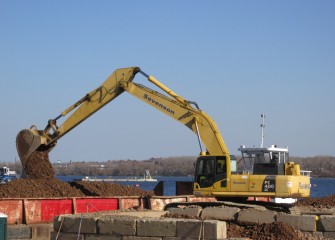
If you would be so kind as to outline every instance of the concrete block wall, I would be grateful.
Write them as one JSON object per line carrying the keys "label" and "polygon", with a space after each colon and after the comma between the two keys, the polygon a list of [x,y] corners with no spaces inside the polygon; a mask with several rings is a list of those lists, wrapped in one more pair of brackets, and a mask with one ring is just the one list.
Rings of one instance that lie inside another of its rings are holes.
{"label": "concrete block wall", "polygon": [[282,222],[292,226],[296,229],[301,231],[308,232],[313,232],[317,231],[317,227],[316,229],[318,217],[314,215],[300,215],[282,214],[278,214],[276,217],[276,221],[278,222]]}
{"label": "concrete block wall", "polygon": [[122,218],[118,219],[112,218],[106,218],[102,219],[99,219],[97,223],[97,230],[100,230],[93,233],[95,233],[99,232],[100,234],[107,235],[118,235],[120,236],[129,235],[131,236],[136,235],[136,221],[133,220],[136,218]]}
{"label": "concrete block wall", "polygon": [[[219,239],[226,239],[226,223],[218,220],[200,220],[186,219],[164,218],[140,218],[124,216],[122,218],[113,216],[104,216],[102,219],[89,217],[87,220],[85,216],[61,216],[63,217],[55,217],[54,230],[51,234],[51,239],[78,239],[92,240],[97,239],[102,240],[106,239],[125,240],[158,240],[199,239],[199,237],[206,240]],[[83,225],[82,222],[89,222],[95,226]]]}
{"label": "concrete block wall", "polygon": [[242,209],[242,210],[238,212],[237,219],[238,222],[248,222],[260,224],[267,223],[271,223],[276,221],[275,216],[276,218],[277,212],[269,211],[261,211],[257,209]]}
{"label": "concrete block wall", "polygon": [[321,215],[318,222],[318,229],[324,233],[324,237],[326,238],[335,239],[335,215]]}
{"label": "concrete block wall", "polygon": [[[265,223],[282,222],[292,226],[298,230],[312,236],[313,239],[323,238],[335,238],[335,215],[323,215],[320,211],[317,216],[314,212],[298,211],[296,206],[295,209],[294,214],[284,214],[257,208],[245,208],[241,209],[236,207],[213,207],[211,208],[206,208],[201,211],[198,216],[203,219],[215,219],[223,221],[234,221],[238,223],[245,223],[243,222],[260,224]],[[177,210],[171,209],[171,212],[182,215],[190,216],[194,216],[194,211],[192,212],[182,209]],[[324,214],[329,214],[328,212]]]}
{"label": "concrete block wall", "polygon": [[217,208],[219,207],[214,207],[212,208],[206,208],[201,211],[201,215],[200,215],[202,219],[215,219],[225,221],[235,221],[237,218],[240,209],[236,207],[225,207]]}
{"label": "concrete block wall", "polygon": [[202,209],[197,208],[189,209],[169,209],[171,214],[178,214],[200,219],[202,220],[175,218],[159,218],[168,212],[165,211],[136,211],[93,214],[64,215],[54,218],[54,224],[38,225],[7,225],[7,239],[37,239],[41,240],[58,239],[69,239],[102,240],[106,239],[131,240],[162,240],[197,239],[203,235],[207,239],[222,239],[226,237],[226,221],[258,223],[283,222],[293,226],[294,228],[303,232],[312,239],[320,239],[324,238],[335,239],[335,215],[313,215],[312,212],[303,214],[286,214],[251,208],[225,207],[215,207]]}
{"label": "concrete block wall", "polygon": [[145,219],[139,219],[136,223],[136,232],[132,235],[136,235],[142,237],[162,237],[166,236],[168,237],[172,237],[176,236],[177,220],[175,219],[157,219],[147,218]]}
{"label": "concrete block wall", "polygon": [[7,238],[8,240],[13,239],[17,240],[18,239],[23,240],[27,239],[42,240],[50,240],[51,234],[53,230],[53,224],[49,223],[50,224],[40,224],[28,225],[24,224],[12,225],[7,225]]}

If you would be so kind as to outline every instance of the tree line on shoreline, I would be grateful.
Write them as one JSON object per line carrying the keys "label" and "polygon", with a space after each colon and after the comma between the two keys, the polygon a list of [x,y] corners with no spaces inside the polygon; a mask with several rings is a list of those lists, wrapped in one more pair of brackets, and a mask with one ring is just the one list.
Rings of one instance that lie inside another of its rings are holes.
{"label": "tree line on shoreline", "polygon": [[[90,176],[143,176],[146,170],[149,170],[152,176],[193,176],[194,172],[194,167],[197,157],[189,156],[184,156],[180,157],[151,158],[146,160],[111,160],[103,162],[89,161],[91,162],[61,162],[53,163],[53,168],[56,175],[67,175]],[[335,177],[335,156],[315,156],[313,157],[291,157],[290,161],[300,164],[301,170],[305,170],[312,171],[311,177]],[[16,161],[15,163],[11,162],[1,164],[6,166],[20,174],[22,173],[22,167],[20,162]],[[238,160],[241,157],[237,157]]]}

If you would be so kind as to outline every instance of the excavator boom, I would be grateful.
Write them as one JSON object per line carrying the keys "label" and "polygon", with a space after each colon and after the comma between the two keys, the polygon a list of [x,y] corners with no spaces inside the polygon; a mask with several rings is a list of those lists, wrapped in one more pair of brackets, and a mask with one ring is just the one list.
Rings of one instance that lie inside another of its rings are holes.
{"label": "excavator boom", "polygon": [[[199,109],[196,103],[186,100],[171,90],[153,77],[146,74],[138,67],[130,67],[115,70],[112,75],[103,82],[102,85],[87,94],[65,110],[55,118],[49,120],[47,125],[44,130],[38,130],[34,125],[29,129],[24,129],[18,133],[16,140],[17,151],[23,166],[31,154],[36,151],[50,152],[59,139],[89,117],[121,94],[126,91],[139,99],[164,113],[183,124],[198,135],[200,146],[202,141],[207,149],[207,153],[219,155],[229,155],[225,144],[215,123],[206,113]],[[142,85],[132,82],[137,73],[141,73],[152,83],[162,90],[166,95],[160,93]],[[57,124],[57,120],[69,114],[71,115],[60,125]]]}
{"label": "excavator boom", "polygon": [[[24,168],[26,161],[33,152],[38,151],[50,151],[56,144],[58,139],[62,137],[67,133],[89,117],[103,107],[122,93],[124,92],[124,89],[120,87],[120,83],[125,82],[131,82],[134,78],[135,74],[141,70],[137,67],[132,67],[128,68],[118,69],[97,88],[87,94],[74,104],[65,110],[57,117],[49,120],[45,130],[38,130],[34,125],[29,129],[25,129],[19,132],[16,139],[16,145],[19,157]],[[57,124],[57,120],[72,112],[74,111],[59,127]]]}

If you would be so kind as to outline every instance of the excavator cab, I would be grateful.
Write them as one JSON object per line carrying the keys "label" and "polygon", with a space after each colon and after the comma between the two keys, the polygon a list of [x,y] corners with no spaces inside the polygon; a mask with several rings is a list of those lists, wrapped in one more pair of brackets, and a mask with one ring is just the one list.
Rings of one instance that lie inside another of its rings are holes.
{"label": "excavator cab", "polygon": [[195,182],[194,187],[195,195],[197,194],[196,191],[200,189],[211,188],[216,185],[219,185],[220,188],[227,188],[227,175],[230,175],[230,157],[228,158],[225,156],[200,156],[197,160],[195,174],[195,178],[194,176]]}

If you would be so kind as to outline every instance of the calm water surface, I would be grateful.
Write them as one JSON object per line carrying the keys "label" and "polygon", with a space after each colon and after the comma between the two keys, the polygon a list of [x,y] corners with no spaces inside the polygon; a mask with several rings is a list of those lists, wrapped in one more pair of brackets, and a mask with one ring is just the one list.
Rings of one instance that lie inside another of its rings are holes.
{"label": "calm water surface", "polygon": [[[127,185],[135,185],[135,184],[144,190],[153,190],[156,185],[160,181],[164,181],[164,195],[168,196],[172,196],[176,194],[175,189],[175,181],[192,181],[194,177],[154,177],[158,182],[118,182],[116,183]],[[312,186],[311,189],[311,197],[322,197],[335,194],[335,178],[312,178],[311,181]],[[78,180],[83,178],[86,176],[57,176],[57,178],[63,181],[69,181]],[[96,177],[99,178],[104,178],[102,177]],[[117,178],[122,178],[120,177],[114,177]]]}

